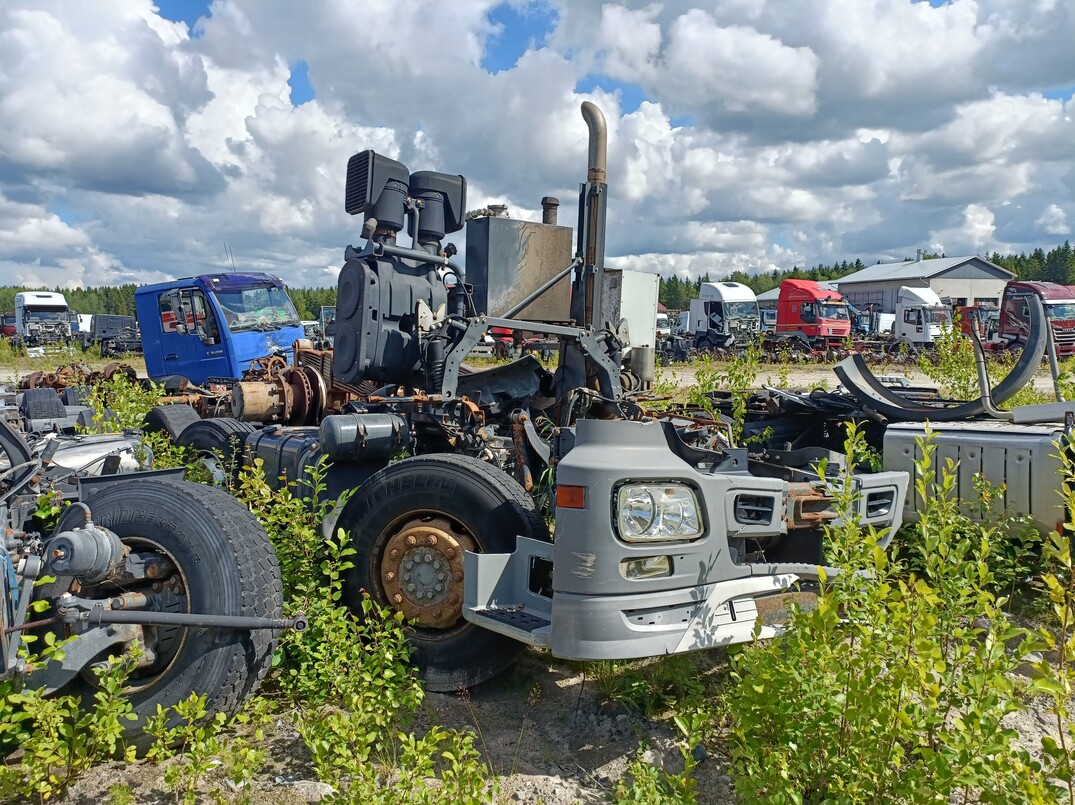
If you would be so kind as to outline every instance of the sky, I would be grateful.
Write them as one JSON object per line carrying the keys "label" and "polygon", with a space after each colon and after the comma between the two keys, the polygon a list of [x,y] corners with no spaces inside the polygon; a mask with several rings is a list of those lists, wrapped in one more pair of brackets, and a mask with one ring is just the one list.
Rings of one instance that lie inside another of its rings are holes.
{"label": "sky", "polygon": [[[957,255],[1047,250],[1071,237],[1075,207],[1075,0],[733,0],[638,2],[580,0],[168,0],[5,0],[0,6],[0,284],[79,286],[148,282],[230,269],[268,271],[296,286],[334,286],[347,244],[361,245],[361,219],[344,213],[345,167],[350,155],[369,148],[416,169],[465,175],[469,210],[500,202],[514,218],[539,221],[542,196],[561,199],[560,222],[574,223],[579,181],[585,181],[587,132],[578,107],[587,99],[602,108],[609,128],[607,263],[614,267],[717,278],[735,270],[757,272],[861,258],[866,263],[913,258],[917,249]],[[448,237],[466,254],[463,232]]]}

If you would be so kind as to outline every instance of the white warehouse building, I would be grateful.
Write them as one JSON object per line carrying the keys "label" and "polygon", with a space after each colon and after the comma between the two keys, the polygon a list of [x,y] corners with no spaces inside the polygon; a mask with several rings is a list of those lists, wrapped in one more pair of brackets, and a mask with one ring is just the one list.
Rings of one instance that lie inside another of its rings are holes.
{"label": "white warehouse building", "polygon": [[859,309],[890,313],[895,311],[897,291],[902,286],[931,288],[945,303],[954,306],[999,304],[1006,283],[1015,277],[1013,273],[983,258],[976,256],[918,259],[896,263],[877,264],[833,281],[847,301]]}

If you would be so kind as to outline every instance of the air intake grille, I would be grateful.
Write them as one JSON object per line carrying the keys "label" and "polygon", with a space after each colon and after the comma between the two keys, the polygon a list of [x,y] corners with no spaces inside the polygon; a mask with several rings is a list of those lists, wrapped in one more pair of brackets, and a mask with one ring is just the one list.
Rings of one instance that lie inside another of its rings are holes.
{"label": "air intake grille", "polygon": [[774,497],[746,494],[736,495],[734,507],[734,516],[737,523],[748,525],[768,524],[772,522],[775,505]]}

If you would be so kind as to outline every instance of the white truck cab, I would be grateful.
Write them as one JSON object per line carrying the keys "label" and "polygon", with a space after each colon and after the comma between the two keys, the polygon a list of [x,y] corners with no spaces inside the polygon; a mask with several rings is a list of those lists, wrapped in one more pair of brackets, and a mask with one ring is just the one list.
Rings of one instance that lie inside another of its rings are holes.
{"label": "white truck cab", "polygon": [[923,288],[903,286],[898,289],[893,332],[898,339],[905,339],[916,345],[928,345],[934,343],[940,335],[943,324],[951,322],[951,311],[931,288]]}
{"label": "white truck cab", "polygon": [[15,297],[16,331],[16,340],[26,347],[39,347],[69,342],[71,337],[70,311],[66,300],[62,293],[42,291],[27,291],[17,293]]}

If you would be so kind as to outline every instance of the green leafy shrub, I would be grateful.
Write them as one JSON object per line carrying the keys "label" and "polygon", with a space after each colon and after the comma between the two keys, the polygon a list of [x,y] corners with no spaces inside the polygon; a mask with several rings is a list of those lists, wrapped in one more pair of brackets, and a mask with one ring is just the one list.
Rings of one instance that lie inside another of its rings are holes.
{"label": "green leafy shrub", "polygon": [[[21,751],[16,762],[0,765],[0,799],[12,802],[24,802],[32,798],[41,801],[61,795],[96,763],[119,755],[133,761],[133,748],[126,747],[123,740],[126,723],[135,719],[130,702],[124,696],[127,678],[137,665],[137,652],[130,652],[119,658],[110,657],[92,670],[97,687],[91,704],[84,703],[80,697],[69,695],[47,696],[39,689],[21,689],[17,680],[0,681],[0,745]],[[46,649],[27,662],[43,663],[51,659],[62,659],[62,648],[57,645],[52,634],[46,633]]]}
{"label": "green leafy shrub", "polygon": [[[268,754],[264,746],[264,729],[270,721],[271,704],[261,697],[247,703],[244,711],[229,719],[223,712],[208,716],[205,694],[194,693],[169,709],[158,706],[156,714],[147,721],[145,731],[156,739],[147,756],[151,759],[167,762],[165,782],[176,796],[177,801],[189,805],[199,802],[201,793],[206,791],[213,801],[250,801],[247,790],[250,782],[264,764]],[[219,784],[225,782],[242,793],[237,797],[227,798]]]}
{"label": "green leafy shrub", "polygon": [[366,596],[361,603],[362,617],[356,617],[343,601],[342,574],[350,568],[354,551],[342,531],[328,540],[321,536],[321,522],[338,503],[325,498],[325,463],[312,467],[299,497],[295,484],[272,490],[266,482],[261,462],[242,471],[237,493],[262,521],[276,549],[285,586],[285,607],[291,612],[304,611],[310,626],[304,631],[284,632],[275,662],[277,687],[295,708],[294,723],[310,753],[318,779],[333,786],[332,801],[363,803],[474,803],[487,801],[489,790],[495,788],[469,734],[436,728],[421,736],[405,731],[425,694],[412,665],[402,614],[379,606]]}
{"label": "green leafy shrub", "polygon": [[1046,598],[1055,622],[1035,628],[1030,648],[1039,653],[1039,658],[1032,663],[1033,676],[1029,692],[1044,696],[1049,703],[1048,711],[1053,718],[1055,737],[1048,735],[1042,737],[1043,773],[1058,801],[1075,803],[1075,713],[1072,706],[1072,695],[1075,690],[1075,563],[1072,556],[1071,539],[1075,529],[1075,438],[1070,433],[1058,446],[1064,480],[1062,488],[1067,517],[1062,532],[1052,532],[1043,550],[1050,567],[1042,577],[1048,594]]}
{"label": "green leafy shrub", "polygon": [[[828,555],[840,572],[834,577],[823,574],[814,611],[793,610],[786,634],[777,640],[748,647],[734,658],[732,677],[737,689],[727,697],[733,741],[732,756],[737,793],[743,802],[792,803],[850,802],[877,803],[961,802],[1046,802],[1049,788],[1036,763],[1015,743],[1016,733],[1001,721],[1023,705],[1010,675],[1026,648],[1008,649],[1025,636],[1007,621],[994,588],[989,529],[969,523],[950,494],[954,467],[949,462],[937,478],[929,466],[934,446],[925,440],[915,482],[922,498],[923,567],[908,575],[880,546],[874,529],[861,530],[855,516],[853,483],[836,484],[842,523],[827,529]],[[847,452],[853,454],[859,434],[852,429]]]}
{"label": "green leafy shrub", "polygon": [[138,429],[142,427],[143,419],[150,409],[159,404],[164,394],[163,387],[150,381],[143,385],[137,381],[133,381],[122,372],[118,372],[108,380],[89,386],[86,405],[91,409],[93,431],[102,433],[121,432],[126,429]]}
{"label": "green leafy shrub", "polygon": [[[979,473],[973,480],[975,498],[960,500],[961,512],[967,516],[952,517],[952,527],[956,535],[970,540],[968,559],[980,559],[978,547],[987,542],[990,576],[988,590],[1005,599],[1004,603],[1019,595],[1039,578],[1045,566],[1042,550],[1042,539],[1030,516],[1016,514],[1004,506],[1006,485],[992,485]],[[900,529],[893,544],[893,550],[905,569],[921,576],[927,571],[929,547],[922,523],[912,523]],[[955,499],[955,475],[948,473],[937,482],[937,493]]]}
{"label": "green leafy shrub", "polygon": [[652,765],[646,761],[644,747],[640,748],[636,755],[629,764],[624,778],[620,780],[610,799],[615,803],[637,803],[641,805],[694,805],[697,801],[694,771],[698,761],[695,752],[700,743],[703,732],[710,720],[710,714],[703,710],[694,710],[685,715],[676,715],[673,720],[676,727],[682,737],[677,746],[682,759],[682,770],[672,771],[662,766]]}

